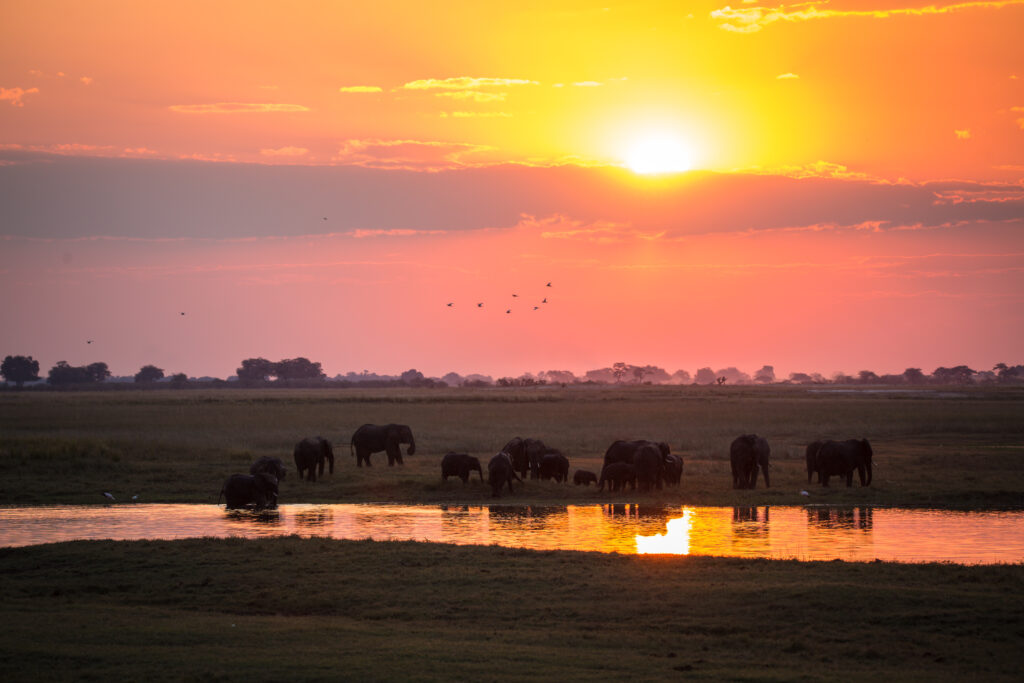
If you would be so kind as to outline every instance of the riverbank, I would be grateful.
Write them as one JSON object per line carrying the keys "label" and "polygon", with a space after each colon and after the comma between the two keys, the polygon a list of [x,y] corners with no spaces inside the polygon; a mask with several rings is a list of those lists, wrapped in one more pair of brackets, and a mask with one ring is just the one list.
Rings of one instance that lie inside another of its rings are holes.
{"label": "riverbank", "polygon": [[655,680],[681,675],[706,680],[964,680],[1017,680],[1020,668],[1021,613],[1024,608],[1024,564],[980,567],[746,560],[698,557],[634,557],[563,551],[540,552],[490,547],[287,538],[250,541],[242,539],[120,542],[80,542],[0,550],[0,616],[0,677],[11,682],[100,678],[122,680],[526,680]]}
{"label": "riverbank", "polygon": [[[404,389],[68,392],[0,392],[0,505],[105,503],[108,491],[118,502],[215,503],[222,481],[262,456],[280,457],[291,469],[291,450],[300,438],[319,434],[335,442],[336,472],[316,482],[298,481],[293,474],[280,485],[282,503],[400,502],[405,503],[479,504],[492,502],[490,489],[480,483],[440,480],[440,458],[449,450],[474,454],[484,463],[513,436],[533,436],[566,453],[573,469],[599,471],[604,450],[615,439],[647,438],[666,441],[686,462],[681,486],[647,494],[599,494],[592,488],[529,480],[499,501],[525,504],[643,503],[735,506],[820,504],[971,509],[1019,508],[1024,501],[1024,389],[1000,387],[896,393],[820,393],[804,387],[635,387]],[[835,481],[829,490],[807,481],[803,447],[817,438],[869,438],[876,454],[873,486],[847,488]],[[417,439],[417,452],[402,467],[388,468],[383,452],[373,455],[373,468],[356,468],[347,443],[353,431],[365,422],[410,424]],[[772,449],[771,489],[732,491],[727,449],[735,436],[751,431],[767,437]]]}

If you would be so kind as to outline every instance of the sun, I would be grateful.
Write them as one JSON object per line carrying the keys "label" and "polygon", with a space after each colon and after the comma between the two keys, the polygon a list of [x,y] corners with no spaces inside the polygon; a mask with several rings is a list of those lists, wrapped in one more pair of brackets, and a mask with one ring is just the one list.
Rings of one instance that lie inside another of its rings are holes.
{"label": "sun", "polygon": [[648,134],[634,140],[627,148],[624,160],[625,166],[635,173],[649,175],[679,173],[690,170],[693,165],[693,152],[678,136],[671,133],[662,132]]}

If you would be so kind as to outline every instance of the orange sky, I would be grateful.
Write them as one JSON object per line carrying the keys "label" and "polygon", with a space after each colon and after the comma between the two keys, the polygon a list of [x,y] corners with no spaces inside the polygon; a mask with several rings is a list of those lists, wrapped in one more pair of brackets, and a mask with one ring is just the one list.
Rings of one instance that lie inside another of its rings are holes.
{"label": "orange sky", "polygon": [[[133,374],[145,362],[194,375],[231,375],[241,358],[309,356],[332,374],[354,370],[516,374],[551,369],[582,371],[620,361],[677,368],[775,365],[777,372],[899,372],[908,366],[1019,364],[1024,243],[1024,0],[946,3],[853,0],[777,5],[736,3],[447,2],[307,3],[6,2],[0,10],[0,228],[5,256],[0,285],[19,294],[0,333],[0,354],[32,354],[45,366],[105,360],[116,374]],[[622,169],[645,139],[688,174],[648,176]],[[510,294],[552,297],[536,312]]]}

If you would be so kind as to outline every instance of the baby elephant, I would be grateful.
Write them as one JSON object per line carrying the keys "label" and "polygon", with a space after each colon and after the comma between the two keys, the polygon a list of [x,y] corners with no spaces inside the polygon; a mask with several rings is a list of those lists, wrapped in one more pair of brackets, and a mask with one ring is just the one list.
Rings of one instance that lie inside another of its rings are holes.
{"label": "baby elephant", "polygon": [[266,456],[262,456],[253,463],[250,468],[250,474],[255,475],[261,472],[265,472],[274,476],[280,481],[285,479],[287,471],[281,459],[274,457]]}
{"label": "baby elephant", "polygon": [[442,478],[445,482],[449,476],[456,476],[463,480],[464,485],[467,483],[472,471],[477,471],[480,478],[481,484],[483,482],[481,465],[478,459],[467,454],[459,454],[452,452],[448,452],[442,459],[441,464]]}
{"label": "baby elephant", "polygon": [[589,486],[591,483],[598,484],[598,478],[596,474],[590,471],[584,470],[576,470],[574,474],[573,479],[575,485],[581,485]]}
{"label": "baby elephant", "polygon": [[251,504],[257,510],[268,508],[276,508],[278,500],[278,479],[271,474],[262,472],[255,475],[248,475],[238,474],[232,475],[225,481],[218,499],[218,505],[222,495],[226,500],[226,509],[243,508]]}

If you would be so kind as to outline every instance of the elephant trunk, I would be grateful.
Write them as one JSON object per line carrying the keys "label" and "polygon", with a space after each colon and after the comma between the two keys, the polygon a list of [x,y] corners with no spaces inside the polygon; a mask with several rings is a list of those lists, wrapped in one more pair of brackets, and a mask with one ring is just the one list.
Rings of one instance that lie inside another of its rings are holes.
{"label": "elephant trunk", "polygon": [[415,443],[414,438],[410,435],[409,442],[409,446],[407,450],[407,455],[411,455],[415,454]]}
{"label": "elephant trunk", "polygon": [[872,481],[872,462],[869,458],[866,463],[867,475],[867,480],[865,485],[870,485]]}
{"label": "elephant trunk", "polygon": [[770,470],[768,462],[763,462],[761,467],[762,467],[763,474],[765,482],[765,487],[770,489]]}

